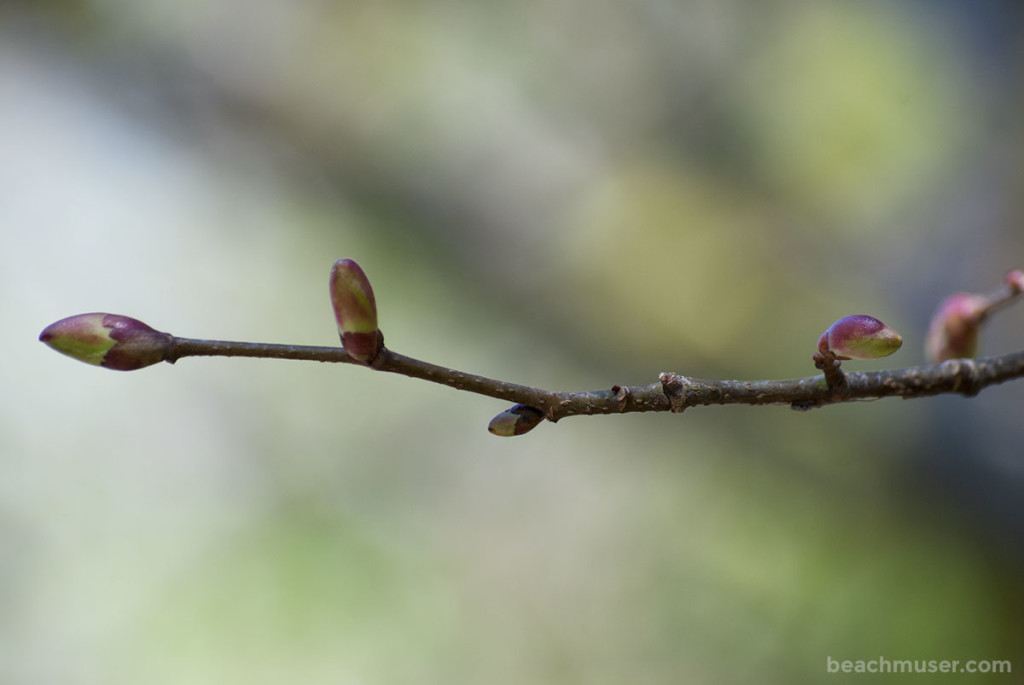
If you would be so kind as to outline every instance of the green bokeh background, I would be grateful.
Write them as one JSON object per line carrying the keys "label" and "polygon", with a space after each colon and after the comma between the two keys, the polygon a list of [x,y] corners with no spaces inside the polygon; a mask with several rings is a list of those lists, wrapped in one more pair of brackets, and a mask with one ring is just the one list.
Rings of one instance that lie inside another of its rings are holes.
{"label": "green bokeh background", "polygon": [[[1021,219],[1021,12],[1014,3],[643,0],[639,2],[191,2],[8,2],[0,7],[0,310],[6,322],[0,385],[0,682],[13,684],[228,683],[790,683],[844,681],[826,672],[827,659],[1010,659],[1014,674],[945,676],[958,682],[1024,683],[1024,512],[1023,383],[988,389],[980,397],[855,403],[802,414],[778,407],[696,408],[679,415],[572,418],[513,440],[490,437],[484,427],[506,404],[399,377],[308,363],[189,359],[124,375],[61,359],[35,340],[44,325],[73,313],[110,310],[184,336],[318,344],[337,342],[327,295],[328,267],[338,257],[356,258],[372,279],[389,347],[406,354],[485,375],[562,390],[651,382],[664,370],[711,379],[807,376],[818,333],[840,315],[869,312],[903,333],[904,350],[865,369],[922,364],[923,330],[937,301],[953,290],[988,290],[1024,259]],[[1013,308],[988,326],[983,354],[1021,349],[1024,318]],[[870,682],[903,682],[908,676],[874,675]]]}

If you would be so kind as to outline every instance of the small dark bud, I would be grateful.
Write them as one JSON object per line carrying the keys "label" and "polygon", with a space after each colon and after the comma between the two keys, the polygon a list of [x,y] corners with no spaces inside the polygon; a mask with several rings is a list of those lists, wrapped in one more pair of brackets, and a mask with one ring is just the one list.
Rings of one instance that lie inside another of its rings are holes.
{"label": "small dark bud", "polygon": [[517,404],[494,417],[489,424],[488,429],[494,435],[506,437],[517,436],[527,433],[544,420],[544,414],[539,410],[523,404]]}

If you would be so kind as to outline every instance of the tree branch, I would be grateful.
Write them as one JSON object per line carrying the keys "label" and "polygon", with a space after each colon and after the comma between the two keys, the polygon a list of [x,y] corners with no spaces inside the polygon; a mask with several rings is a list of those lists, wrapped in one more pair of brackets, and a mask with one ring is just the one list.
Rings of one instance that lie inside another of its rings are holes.
{"label": "tree branch", "polygon": [[[614,386],[606,390],[575,392],[552,391],[489,378],[422,361],[382,348],[370,368],[438,383],[456,389],[538,408],[550,422],[569,416],[664,411],[680,412],[689,407],[715,404],[788,405],[801,411],[832,404],[897,396],[907,399],[950,393],[973,396],[986,387],[1024,376],[1024,351],[997,357],[950,360],[937,364],[870,372],[846,372],[842,386],[830,387],[823,374],[796,379],[751,381],[698,379],[667,372],[660,374],[659,381],[644,385]],[[165,360],[171,363],[188,356],[229,356],[304,360],[362,365],[340,348],[206,340],[173,337],[172,350]]]}
{"label": "tree branch", "polygon": [[172,336],[129,317],[104,313],[79,314],[51,324],[40,334],[40,340],[58,351],[85,362],[117,370],[135,370],[163,361],[171,363],[188,356],[222,356],[304,360],[353,364],[433,382],[460,390],[517,403],[491,420],[489,431],[508,437],[528,432],[544,419],[554,422],[569,416],[664,411],[678,413],[692,406],[716,404],[788,405],[800,411],[843,402],[898,396],[907,399],[953,392],[972,397],[987,386],[1024,376],[1024,351],[998,357],[971,359],[981,323],[991,312],[1024,295],[1024,272],[1013,270],[1006,275],[1004,287],[986,296],[956,293],[941,304],[927,333],[926,348],[934,364],[887,371],[843,372],[840,360],[880,358],[894,353],[903,344],[901,335],[870,315],[850,315],[835,321],[820,337],[812,361],[824,374],[797,379],[750,381],[696,379],[664,371],[654,383],[581,392],[556,392],[484,377],[408,357],[387,349],[378,326],[375,296],[364,271],[353,260],[343,259],[333,264],[329,290],[343,347],[324,347],[192,339]]}

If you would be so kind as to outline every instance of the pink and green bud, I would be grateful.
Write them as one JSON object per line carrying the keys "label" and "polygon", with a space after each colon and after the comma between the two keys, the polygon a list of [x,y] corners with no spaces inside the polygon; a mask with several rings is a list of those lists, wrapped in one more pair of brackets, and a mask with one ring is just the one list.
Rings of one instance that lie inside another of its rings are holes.
{"label": "pink and green bud", "polygon": [[525,434],[541,423],[545,417],[541,411],[527,405],[517,404],[494,417],[489,424],[488,431],[497,436],[509,437]]}
{"label": "pink and green bud", "polygon": [[373,291],[368,279],[359,265],[351,259],[341,259],[333,265],[330,276],[331,299],[342,344],[349,357],[368,364],[377,356],[381,345],[378,327],[376,306]]}
{"label": "pink and green bud", "polygon": [[968,293],[955,293],[942,301],[931,321],[927,332],[925,346],[926,357],[930,362],[937,363],[951,359],[970,358],[976,354],[981,323],[988,311],[990,302],[985,296]]}
{"label": "pink and green bud", "polygon": [[819,352],[824,356],[832,356],[841,360],[860,360],[880,358],[893,354],[902,346],[901,335],[877,319],[866,315],[850,315],[835,321],[820,337],[818,343]]}
{"label": "pink and green bud", "polygon": [[123,371],[139,369],[165,360],[173,347],[173,338],[170,334],[157,331],[140,321],[129,317],[104,313],[88,313],[69,317],[53,323],[42,331],[39,339],[54,350],[83,362]]}

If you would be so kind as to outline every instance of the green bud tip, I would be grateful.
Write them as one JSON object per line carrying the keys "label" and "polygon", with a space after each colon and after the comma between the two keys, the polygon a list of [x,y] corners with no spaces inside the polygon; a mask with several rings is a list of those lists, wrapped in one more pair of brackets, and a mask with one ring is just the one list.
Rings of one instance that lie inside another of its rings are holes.
{"label": "green bud tip", "polygon": [[954,293],[941,302],[929,325],[925,342],[926,359],[935,364],[951,359],[968,358],[975,356],[977,348],[981,323],[988,309],[989,301],[985,296],[968,293]]}
{"label": "green bud tip", "polygon": [[825,356],[833,355],[839,360],[859,360],[879,358],[893,354],[902,346],[901,335],[877,319],[867,315],[850,315],[835,321],[820,337],[818,343],[819,352]]}
{"label": "green bud tip", "polygon": [[332,266],[330,277],[330,294],[339,333],[344,349],[352,358],[365,363],[371,362],[378,353],[381,345],[379,333],[375,300],[372,288],[366,275],[359,265],[351,259],[340,259]]}
{"label": "green bud tip", "polygon": [[521,404],[517,404],[494,417],[488,425],[488,431],[495,435],[505,437],[517,436],[527,433],[541,423],[545,417],[540,410]]}
{"label": "green bud tip", "polygon": [[54,350],[83,362],[115,370],[135,370],[163,361],[173,348],[173,337],[169,334],[157,331],[140,321],[129,317],[104,313],[88,313],[69,317],[56,322],[45,328],[38,338]]}

